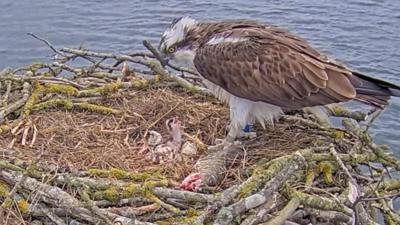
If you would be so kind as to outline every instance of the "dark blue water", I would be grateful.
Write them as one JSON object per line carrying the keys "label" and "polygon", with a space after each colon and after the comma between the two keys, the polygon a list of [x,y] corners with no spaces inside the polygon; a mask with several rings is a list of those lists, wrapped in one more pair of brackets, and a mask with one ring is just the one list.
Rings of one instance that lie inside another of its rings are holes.
{"label": "dark blue water", "polygon": [[[72,0],[0,0],[0,69],[7,66],[16,67],[38,61],[46,60],[51,53],[43,44],[26,35],[27,32],[33,32],[46,38],[59,47],[76,47],[82,45],[89,49],[119,52],[130,52],[143,49],[141,43],[144,38],[156,43],[161,33],[173,18],[186,15],[202,20],[208,20],[240,18],[252,19],[285,27],[309,40],[317,48],[354,68],[366,73],[395,82],[400,83],[400,0],[334,0],[272,1],[210,1],[206,0],[188,1],[140,1],[126,0],[112,1],[88,0],[84,1]],[[396,153],[400,156],[400,99],[393,99],[389,107],[375,124],[372,130],[379,143],[389,143]]]}

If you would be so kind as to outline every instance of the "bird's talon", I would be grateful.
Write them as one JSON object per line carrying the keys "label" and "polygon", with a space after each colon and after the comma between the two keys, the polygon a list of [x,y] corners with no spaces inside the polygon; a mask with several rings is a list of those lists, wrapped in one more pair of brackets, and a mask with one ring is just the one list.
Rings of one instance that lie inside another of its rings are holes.
{"label": "bird's talon", "polygon": [[255,132],[245,132],[241,133],[239,137],[250,139],[256,138],[257,137],[257,133]]}

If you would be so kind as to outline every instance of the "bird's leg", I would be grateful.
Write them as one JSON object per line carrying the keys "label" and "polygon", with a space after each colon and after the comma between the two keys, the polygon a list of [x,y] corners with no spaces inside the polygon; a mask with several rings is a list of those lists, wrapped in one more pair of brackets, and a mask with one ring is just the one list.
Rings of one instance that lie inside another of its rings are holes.
{"label": "bird's leg", "polygon": [[243,128],[243,129],[239,131],[239,133],[237,137],[242,138],[246,138],[251,139],[257,137],[256,132],[252,132],[253,124],[249,123]]}
{"label": "bird's leg", "polygon": [[[254,132],[252,131],[253,127],[253,122],[249,122],[243,129],[239,130],[236,136],[236,138],[246,138],[251,139],[256,137],[257,136],[256,132]],[[215,142],[217,144],[221,143],[226,139],[216,139]],[[230,125],[228,125],[227,127],[229,130]]]}

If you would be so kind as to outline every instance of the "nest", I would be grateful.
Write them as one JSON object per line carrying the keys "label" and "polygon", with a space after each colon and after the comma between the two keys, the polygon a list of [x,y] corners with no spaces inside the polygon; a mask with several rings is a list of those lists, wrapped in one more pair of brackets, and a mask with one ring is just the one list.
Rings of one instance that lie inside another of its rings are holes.
{"label": "nest", "polygon": [[[101,169],[108,170],[115,168],[138,172],[162,172],[166,177],[180,182],[194,170],[194,166],[200,157],[208,154],[206,146],[213,145],[215,140],[225,138],[229,121],[229,111],[227,107],[213,98],[191,93],[182,88],[174,87],[144,89],[131,92],[124,91],[94,102],[97,104],[118,110],[119,114],[102,114],[82,109],[64,110],[59,108],[46,110],[31,114],[28,123],[22,126],[15,133],[6,133],[0,141],[0,146],[6,147],[13,150],[12,157],[16,162],[29,164],[40,154],[39,167],[74,172],[91,169]],[[264,129],[255,126],[258,136],[250,141],[255,143],[247,147],[251,149],[246,152],[246,159],[243,155],[233,160],[231,169],[238,173],[243,173],[244,168],[250,166],[262,158],[275,158],[312,145],[315,135],[304,131],[281,121]],[[185,161],[172,159],[163,163],[154,162],[149,151],[143,150],[146,139],[146,135],[150,130],[161,134],[164,143],[171,138],[165,122],[172,118],[179,118],[184,124],[185,140],[192,141],[196,144],[197,153],[185,159]],[[220,182],[219,186],[227,187],[228,185]],[[242,168],[242,171],[235,171]]]}
{"label": "nest", "polygon": [[[328,110],[334,116],[346,117],[341,128],[327,126],[317,118],[304,112],[294,112],[264,129],[254,126],[257,136],[249,139],[240,139],[241,143],[227,147],[219,151],[210,151],[207,147],[215,144],[216,140],[225,137],[229,118],[229,109],[208,94],[191,70],[169,66],[186,74],[184,78],[172,74],[162,66],[168,66],[149,43],[144,44],[152,53],[115,54],[94,52],[82,49],[56,49],[47,41],[33,35],[47,44],[60,57],[52,64],[34,64],[24,68],[3,71],[0,75],[0,166],[0,217],[8,224],[123,224],[243,224],[353,224],[400,224],[400,218],[392,204],[399,195],[400,181],[392,176],[400,171],[400,161],[391,154],[385,146],[376,145],[360,122],[368,115],[362,112],[352,112],[340,106],[331,106]],[[201,184],[194,193],[180,189],[180,184],[186,176],[200,178]],[[88,65],[76,68],[71,61],[77,57],[88,61]]]}
{"label": "nest", "polygon": [[[153,169],[158,170],[159,165],[137,153],[143,148],[146,132],[153,130],[161,134],[165,140],[170,138],[165,123],[170,118],[179,117],[184,123],[186,133],[206,144],[210,144],[216,137],[223,138],[227,121],[227,109],[216,102],[208,101],[203,96],[193,96],[182,90],[175,91],[169,88],[151,89],[120,93],[95,102],[97,103],[121,111],[117,114],[101,114],[81,109],[69,110],[52,109],[31,114],[30,119],[37,129],[37,136],[35,142],[31,144],[34,128],[28,131],[27,145],[21,145],[22,135],[7,134],[0,141],[0,146],[10,146],[11,142],[19,160],[28,161],[43,153],[41,163],[49,163],[43,166],[57,166],[72,171],[77,171],[92,168],[104,169],[119,168],[131,171],[148,171]],[[169,167],[166,171],[183,165],[175,165],[171,162],[165,165]],[[197,146],[203,151],[202,146]],[[183,166],[182,170],[188,169]]]}

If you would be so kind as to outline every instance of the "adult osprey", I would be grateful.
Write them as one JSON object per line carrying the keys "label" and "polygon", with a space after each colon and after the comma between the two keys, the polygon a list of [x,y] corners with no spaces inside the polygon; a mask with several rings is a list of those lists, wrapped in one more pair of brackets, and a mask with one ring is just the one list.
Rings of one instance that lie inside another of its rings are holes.
{"label": "adult osprey", "polygon": [[165,57],[180,65],[195,69],[202,76],[207,87],[221,100],[229,103],[231,124],[226,141],[231,142],[241,133],[243,128],[250,122],[257,120],[264,126],[264,122],[271,122],[287,110],[295,110],[351,100],[359,101],[373,106],[382,108],[387,104],[390,96],[400,96],[400,87],[391,83],[360,74],[329,58],[312,47],[303,39],[284,29],[268,25],[263,25],[253,21],[229,21],[210,23],[202,23],[188,17],[184,17],[175,20],[163,34],[159,48]]}

